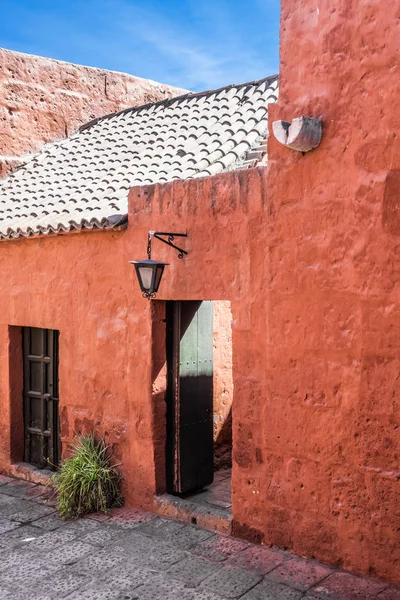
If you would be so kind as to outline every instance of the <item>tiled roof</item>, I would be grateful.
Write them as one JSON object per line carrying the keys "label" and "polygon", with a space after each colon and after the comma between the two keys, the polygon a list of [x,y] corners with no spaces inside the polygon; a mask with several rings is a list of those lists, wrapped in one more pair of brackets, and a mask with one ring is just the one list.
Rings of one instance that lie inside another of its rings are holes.
{"label": "tiled roof", "polygon": [[65,140],[47,145],[43,150],[0,182],[0,239],[61,232],[87,228],[111,228],[126,222],[128,192],[132,186],[212,175],[235,168],[244,168],[257,162],[266,151],[262,143],[267,137],[268,104],[277,101],[277,76],[255,82],[231,86],[208,92],[189,94],[134,108],[100,118],[81,127],[78,133]]}

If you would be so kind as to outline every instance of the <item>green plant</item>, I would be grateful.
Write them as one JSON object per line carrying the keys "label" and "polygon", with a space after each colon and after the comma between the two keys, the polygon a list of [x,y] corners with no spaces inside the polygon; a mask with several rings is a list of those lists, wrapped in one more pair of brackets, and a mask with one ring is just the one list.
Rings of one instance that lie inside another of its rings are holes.
{"label": "green plant", "polygon": [[78,436],[72,447],[72,453],[70,457],[63,460],[57,472],[52,479],[57,497],[57,504],[60,515],[64,519],[80,517],[90,512],[108,512],[110,508],[122,505],[123,499],[120,489],[122,478],[121,474],[117,471],[116,466],[111,464],[108,448],[102,438],[96,439],[93,434]]}

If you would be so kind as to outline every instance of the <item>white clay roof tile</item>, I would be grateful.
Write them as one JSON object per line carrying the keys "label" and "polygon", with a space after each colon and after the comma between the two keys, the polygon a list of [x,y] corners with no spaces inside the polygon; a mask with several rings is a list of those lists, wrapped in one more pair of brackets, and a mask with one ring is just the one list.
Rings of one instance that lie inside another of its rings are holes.
{"label": "white clay roof tile", "polygon": [[139,185],[214,175],[223,171],[251,166],[258,161],[247,159],[250,152],[260,148],[267,135],[268,104],[277,100],[277,76],[255,82],[232,86],[207,92],[190,94],[130,109],[100,118],[81,127],[79,132],[66,139],[50,144],[0,181],[0,240],[39,234],[47,234],[86,228],[108,228],[123,224],[126,220],[129,188]]}

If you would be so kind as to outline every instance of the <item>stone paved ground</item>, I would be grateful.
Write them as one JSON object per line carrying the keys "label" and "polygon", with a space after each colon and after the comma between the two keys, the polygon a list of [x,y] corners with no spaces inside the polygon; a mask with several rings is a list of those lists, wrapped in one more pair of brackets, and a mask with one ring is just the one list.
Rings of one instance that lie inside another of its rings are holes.
{"label": "stone paved ground", "polygon": [[216,600],[241,598],[245,600],[298,600],[302,598],[310,600],[355,600],[375,598],[382,600],[400,600],[400,589],[374,579],[363,579],[316,562],[302,559],[288,553],[253,545],[189,525],[155,516],[141,511],[120,509],[109,516],[96,515],[76,521],[63,522],[57,515],[53,501],[48,499],[48,490],[41,486],[0,476],[0,599],[49,599],[66,598],[73,600]]}

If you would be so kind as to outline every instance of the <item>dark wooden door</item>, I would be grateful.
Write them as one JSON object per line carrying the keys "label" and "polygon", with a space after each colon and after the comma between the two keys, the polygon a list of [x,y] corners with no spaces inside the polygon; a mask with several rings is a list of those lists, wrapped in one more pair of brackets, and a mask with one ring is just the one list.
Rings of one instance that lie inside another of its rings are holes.
{"label": "dark wooden door", "polygon": [[167,413],[167,474],[168,492],[178,494],[187,493],[212,483],[213,479],[213,309],[212,302],[184,301],[180,302],[169,302],[167,306],[167,352],[168,374]]}
{"label": "dark wooden door", "polygon": [[58,407],[58,332],[53,330],[36,328],[23,328],[24,387],[24,398],[25,453],[24,460],[40,468],[46,468],[55,469],[59,462],[60,454],[59,422]]}

